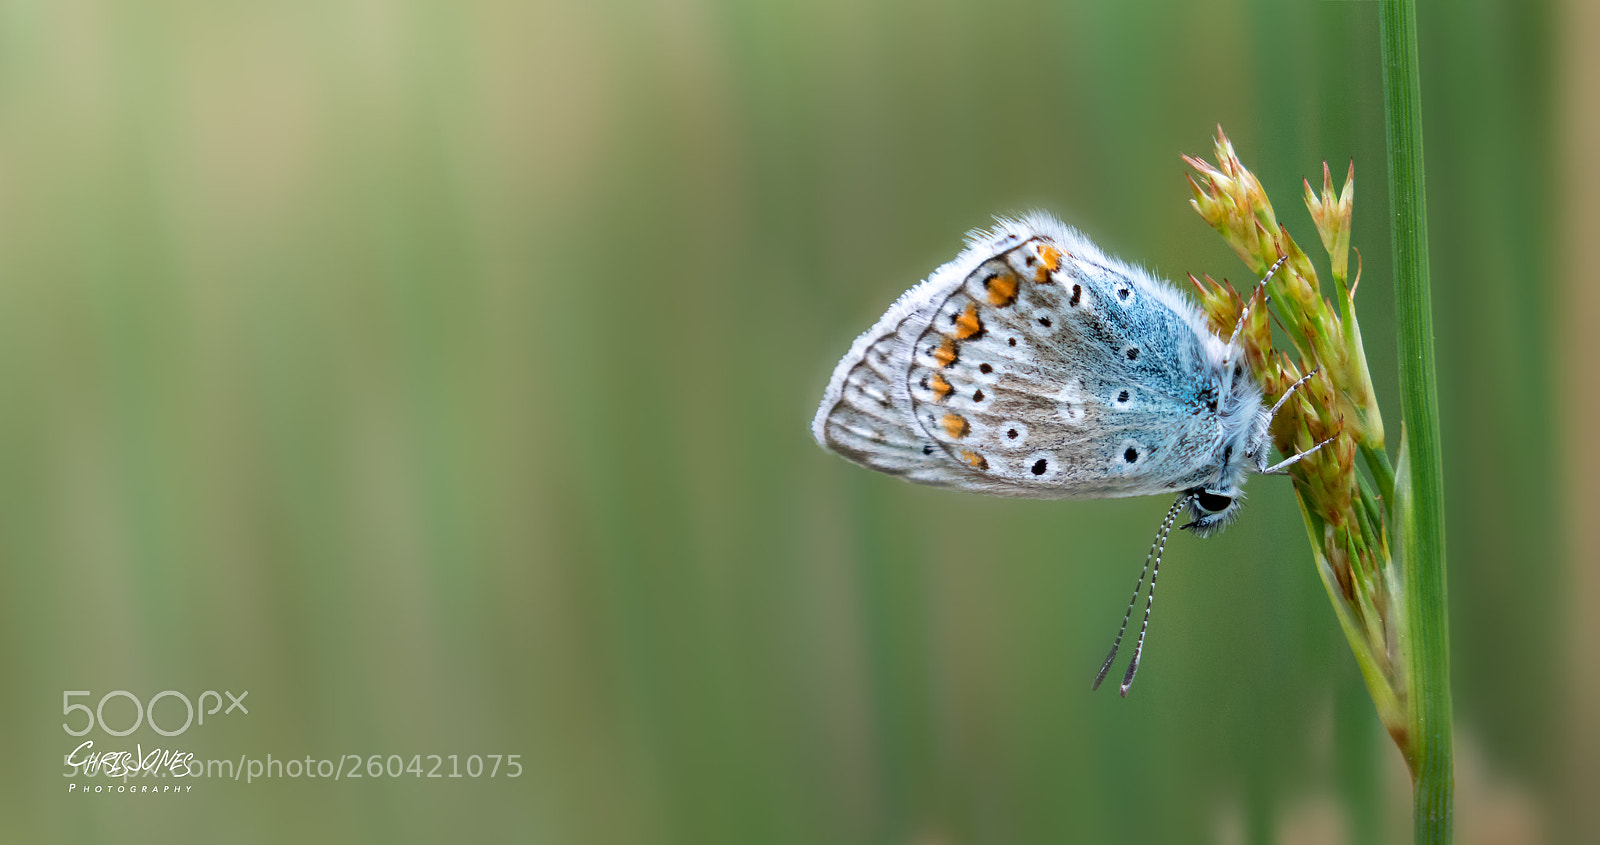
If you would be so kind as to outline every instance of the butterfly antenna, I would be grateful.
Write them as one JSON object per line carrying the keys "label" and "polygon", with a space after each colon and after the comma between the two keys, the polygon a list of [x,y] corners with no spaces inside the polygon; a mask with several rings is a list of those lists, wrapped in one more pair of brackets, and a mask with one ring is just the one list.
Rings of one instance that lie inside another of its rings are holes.
{"label": "butterfly antenna", "polygon": [[1237,341],[1250,311],[1250,304],[1287,259],[1287,255],[1279,258],[1269,269],[1259,282],[1249,298],[1245,300],[1239,318],[1227,344],[1231,349]]}
{"label": "butterfly antenna", "polygon": [[1140,575],[1115,641],[1093,684],[1092,689],[1098,689],[1112,666],[1125,633],[1138,597],[1143,592],[1145,575],[1150,572],[1150,591],[1133,658],[1120,688],[1121,695],[1125,697],[1136,673],[1150,617],[1153,601],[1155,584],[1165,544],[1179,513],[1192,497],[1186,494],[1178,497],[1162,522]]}
{"label": "butterfly antenna", "polygon": [[1107,657],[1093,682],[1092,689],[1097,690],[1108,673],[1115,659],[1138,598],[1143,591],[1145,577],[1155,550],[1153,545],[1151,556],[1147,556],[1147,561],[1141,572],[1118,633]]}

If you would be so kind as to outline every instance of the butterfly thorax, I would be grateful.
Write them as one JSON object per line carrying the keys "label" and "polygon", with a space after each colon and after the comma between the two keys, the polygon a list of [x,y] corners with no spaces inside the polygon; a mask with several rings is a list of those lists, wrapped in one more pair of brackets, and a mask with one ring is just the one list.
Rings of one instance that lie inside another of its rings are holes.
{"label": "butterfly thorax", "polygon": [[1216,370],[1216,377],[1223,395],[1218,404],[1217,423],[1219,432],[1214,463],[1216,475],[1213,481],[1186,489],[1190,497],[1186,507],[1192,520],[1185,526],[1204,536],[1220,531],[1238,514],[1244,483],[1252,471],[1259,471],[1265,467],[1269,448],[1270,413],[1262,404],[1260,388],[1239,362],[1243,352],[1237,347],[1224,346]]}

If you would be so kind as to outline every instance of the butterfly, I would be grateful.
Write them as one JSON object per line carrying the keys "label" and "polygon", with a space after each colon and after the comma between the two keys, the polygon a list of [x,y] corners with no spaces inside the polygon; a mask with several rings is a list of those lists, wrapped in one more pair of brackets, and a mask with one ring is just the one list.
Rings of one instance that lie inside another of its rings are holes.
{"label": "butterfly", "polygon": [[[1167,494],[1175,496],[1145,563],[1151,585],[1137,646],[1120,690],[1125,697],[1139,665],[1164,544],[1181,514],[1189,517],[1182,527],[1204,537],[1223,529],[1238,514],[1248,473],[1279,473],[1323,444],[1269,467],[1271,420],[1298,382],[1270,409],[1263,406],[1261,389],[1245,365],[1239,325],[1226,341],[1212,332],[1202,312],[1170,284],[1105,254],[1085,236],[1047,213],[1035,212],[969,234],[966,249],[896,301],[876,324],[857,339],[836,367],[813,422],[812,433],[820,446],[862,466],[914,482],[998,496],[1053,499],[1107,498]],[[1142,572],[1115,643],[1093,686],[1097,689],[1114,659],[1145,580]]]}

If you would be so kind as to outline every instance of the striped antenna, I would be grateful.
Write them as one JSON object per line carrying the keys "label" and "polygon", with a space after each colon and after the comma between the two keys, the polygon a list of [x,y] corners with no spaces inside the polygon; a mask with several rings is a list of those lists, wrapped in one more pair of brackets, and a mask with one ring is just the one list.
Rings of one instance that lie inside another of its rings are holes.
{"label": "striped antenna", "polygon": [[1106,676],[1115,659],[1138,598],[1143,591],[1146,572],[1150,574],[1150,584],[1145,611],[1132,659],[1120,687],[1121,697],[1126,697],[1138,668],[1153,605],[1155,586],[1164,547],[1178,516],[1194,495],[1186,493],[1180,495],[1169,510],[1159,529],[1138,580],[1120,628],[1109,654],[1094,681],[1092,689],[1097,690]]}

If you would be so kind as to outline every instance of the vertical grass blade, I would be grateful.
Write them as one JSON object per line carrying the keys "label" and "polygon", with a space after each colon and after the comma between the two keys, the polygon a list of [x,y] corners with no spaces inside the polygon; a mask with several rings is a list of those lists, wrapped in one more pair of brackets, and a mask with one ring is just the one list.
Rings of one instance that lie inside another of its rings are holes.
{"label": "vertical grass blade", "polygon": [[1452,835],[1453,807],[1452,739],[1442,470],[1428,264],[1420,86],[1416,44],[1415,0],[1383,0],[1380,21],[1396,286],[1396,311],[1402,412],[1408,489],[1400,491],[1407,663],[1405,667],[1411,728],[1405,753],[1414,783],[1415,843],[1449,843]]}

